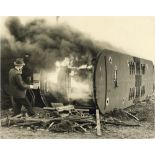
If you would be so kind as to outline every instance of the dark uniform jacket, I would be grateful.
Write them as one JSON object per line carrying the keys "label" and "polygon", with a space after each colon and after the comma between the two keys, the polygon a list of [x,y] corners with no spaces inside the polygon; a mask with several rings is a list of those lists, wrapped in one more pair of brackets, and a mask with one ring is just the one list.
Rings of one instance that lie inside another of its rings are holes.
{"label": "dark uniform jacket", "polygon": [[25,98],[26,94],[26,89],[30,89],[30,85],[25,84],[23,80],[22,81],[21,71],[19,71],[15,68],[11,69],[10,68],[9,75],[9,79],[10,93],[11,93],[10,95],[16,98]]}

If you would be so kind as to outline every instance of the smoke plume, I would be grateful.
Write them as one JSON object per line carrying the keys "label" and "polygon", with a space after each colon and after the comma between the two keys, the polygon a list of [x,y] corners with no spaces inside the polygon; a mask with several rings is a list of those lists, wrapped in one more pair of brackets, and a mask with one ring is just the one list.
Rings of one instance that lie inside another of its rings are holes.
{"label": "smoke plume", "polygon": [[79,32],[75,31],[68,26],[69,25],[64,25],[48,26],[44,20],[34,20],[29,22],[24,25],[23,25],[17,17],[12,17],[7,20],[6,25],[13,39],[11,40],[2,39],[2,57],[6,59],[13,56],[14,57],[20,57],[27,53],[31,54],[31,62],[33,67],[34,65],[34,68],[45,69],[51,69],[54,65],[56,61],[60,61],[64,59],[64,57],[70,57],[71,55],[75,56],[80,60],[86,63],[89,56],[95,57],[97,53],[100,49],[94,42]]}

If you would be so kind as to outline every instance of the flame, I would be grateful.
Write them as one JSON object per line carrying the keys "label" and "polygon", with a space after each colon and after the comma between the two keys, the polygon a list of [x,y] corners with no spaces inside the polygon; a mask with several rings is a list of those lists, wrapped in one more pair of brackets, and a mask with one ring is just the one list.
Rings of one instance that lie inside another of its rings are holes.
{"label": "flame", "polygon": [[[91,82],[92,80],[88,78],[84,79],[81,78],[79,74],[80,69],[86,69],[85,71],[87,72],[87,65],[82,65],[78,67],[74,67],[70,65],[70,59],[67,57],[65,57],[63,61],[56,61],[55,64],[55,71],[48,72],[47,75],[48,91],[52,91],[58,92],[65,96],[66,98],[71,99],[89,99],[92,92]],[[89,70],[88,73],[89,75]]]}
{"label": "flame", "polygon": [[87,82],[85,81],[79,81],[74,78],[76,77],[72,77],[71,80],[71,85],[70,98],[75,99],[79,99],[83,98],[84,99],[88,99],[90,94],[91,94],[91,91],[90,86],[87,80]]}
{"label": "flame", "polygon": [[49,72],[51,73],[47,73],[47,78],[48,82],[52,83],[56,83],[54,84],[58,83],[58,75],[61,68],[62,67],[69,67],[69,58],[65,57],[66,58],[62,61],[57,61],[55,62],[55,66],[56,70],[54,71]]}

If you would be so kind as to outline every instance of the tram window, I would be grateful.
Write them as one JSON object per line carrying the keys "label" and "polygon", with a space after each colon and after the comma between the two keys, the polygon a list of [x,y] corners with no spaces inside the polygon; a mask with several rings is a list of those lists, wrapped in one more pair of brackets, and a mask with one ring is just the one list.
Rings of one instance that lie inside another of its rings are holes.
{"label": "tram window", "polygon": [[136,87],[136,98],[140,96],[140,87]]}
{"label": "tram window", "polygon": [[131,61],[131,62],[128,63],[129,67],[129,69],[130,75],[135,74],[135,63]]}
{"label": "tram window", "polygon": [[129,95],[129,99],[127,100],[131,100],[131,93],[132,89],[130,87]]}
{"label": "tram window", "polygon": [[135,62],[133,62],[133,74],[135,74],[135,66],[136,68]]}
{"label": "tram window", "polygon": [[140,74],[140,69],[141,67],[139,62],[136,62],[136,74]]}
{"label": "tram window", "polygon": [[145,67],[146,69],[145,64],[141,64],[141,68],[142,74],[145,74]]}
{"label": "tram window", "polygon": [[135,98],[135,88],[130,88],[129,95],[129,100],[131,100]]}
{"label": "tram window", "polygon": [[132,88],[132,97],[134,100],[135,94],[135,88]]}
{"label": "tram window", "polygon": [[153,93],[155,90],[155,84],[153,84]]}
{"label": "tram window", "polygon": [[145,94],[145,86],[142,86],[141,89],[141,96],[144,96]]}

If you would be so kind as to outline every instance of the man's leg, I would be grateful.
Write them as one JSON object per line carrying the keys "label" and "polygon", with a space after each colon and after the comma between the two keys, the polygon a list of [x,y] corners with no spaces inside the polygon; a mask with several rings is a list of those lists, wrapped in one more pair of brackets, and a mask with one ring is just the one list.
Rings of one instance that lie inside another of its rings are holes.
{"label": "man's leg", "polygon": [[14,113],[13,116],[19,115],[21,113],[21,109],[22,105],[20,101],[20,99],[16,98],[12,98],[13,110]]}
{"label": "man's leg", "polygon": [[27,97],[25,98],[23,98],[21,104],[22,102],[22,104],[27,110],[29,116],[31,116],[35,115],[35,111],[34,113],[32,106]]}

